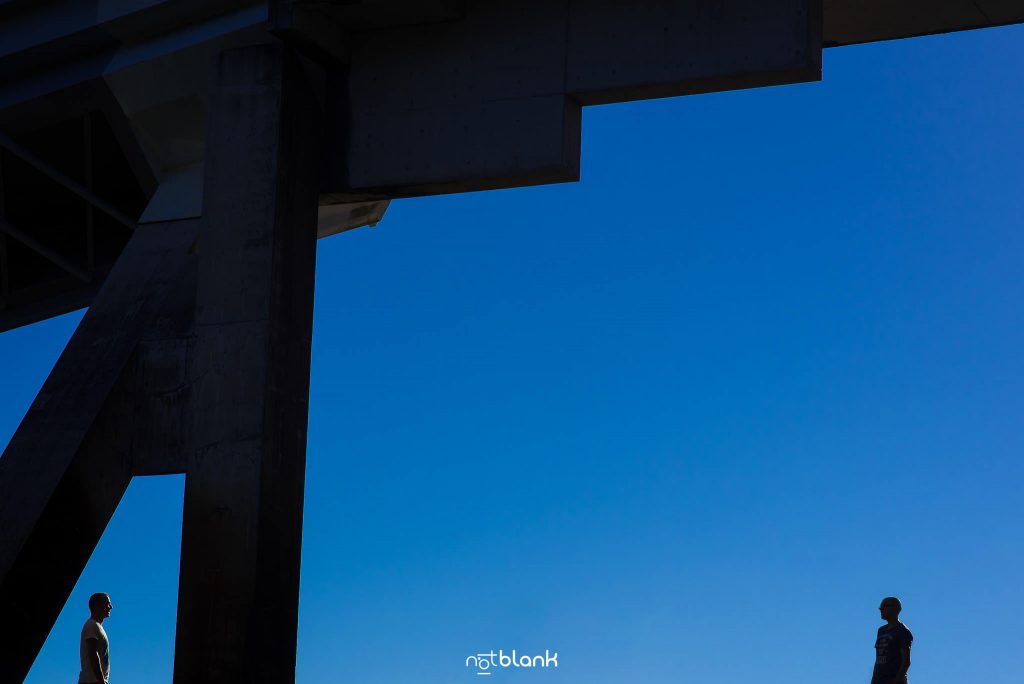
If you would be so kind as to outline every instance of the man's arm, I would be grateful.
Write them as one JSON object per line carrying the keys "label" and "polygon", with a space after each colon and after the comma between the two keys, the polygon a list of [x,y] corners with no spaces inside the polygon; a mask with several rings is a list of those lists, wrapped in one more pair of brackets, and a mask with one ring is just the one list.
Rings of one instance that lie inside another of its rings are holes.
{"label": "man's arm", "polygon": [[900,649],[901,659],[901,663],[899,671],[894,681],[897,684],[901,684],[909,669],[911,663],[910,648],[908,647],[903,647]]}
{"label": "man's arm", "polygon": [[97,683],[104,683],[105,681],[102,671],[102,666],[99,651],[99,641],[95,638],[88,638],[85,642],[88,655],[87,661]]}

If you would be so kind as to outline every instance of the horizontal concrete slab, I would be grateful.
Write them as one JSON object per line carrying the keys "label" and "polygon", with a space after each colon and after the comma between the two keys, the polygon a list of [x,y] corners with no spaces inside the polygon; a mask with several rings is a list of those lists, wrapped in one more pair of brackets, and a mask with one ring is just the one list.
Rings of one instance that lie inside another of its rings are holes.
{"label": "horizontal concrete slab", "polygon": [[1024,22],[1024,3],[1020,0],[825,0],[824,38],[826,47],[896,39],[932,34],[975,29]]}
{"label": "horizontal concrete slab", "polygon": [[820,0],[734,0],[724,5],[694,0],[593,0],[587,3],[562,0],[468,1],[462,21],[354,34],[347,98],[329,118],[336,121],[351,117],[348,144],[337,149],[344,162],[325,190],[351,200],[456,192],[576,180],[579,176],[580,106],[820,79]]}
{"label": "horizontal concrete slab", "polygon": [[566,79],[568,92],[585,104],[601,104],[821,79],[821,0],[736,0],[726,3],[710,3],[699,0],[664,0],[635,2],[626,0],[593,0],[572,3],[568,27],[569,52]]}
{"label": "horizontal concrete slab", "polygon": [[[1024,0],[31,0],[0,0],[0,131],[17,139],[68,125],[90,113],[110,125],[117,145],[98,144],[97,157],[120,150],[123,180],[99,163],[93,179],[117,196],[133,177],[147,198],[161,185],[143,220],[195,217],[201,212],[201,175],[185,171],[201,167],[205,152],[207,67],[211,57],[227,47],[282,41],[325,69],[322,96],[331,126],[325,135],[321,203],[334,207],[320,215],[320,236],[351,228],[363,214],[373,223],[391,198],[571,181],[580,178],[581,106],[806,81],[820,78],[820,48],[1024,22]],[[49,230],[52,222],[16,226],[48,249],[41,257],[15,240],[0,241],[0,284],[0,331],[83,306],[90,301],[120,250],[92,250],[104,256],[84,279],[60,263],[87,263],[87,250]],[[83,183],[75,153],[48,155],[39,153]],[[8,214],[28,197],[13,179]],[[106,96],[99,104],[82,94],[91,90]],[[118,208],[139,217],[146,205]],[[45,261],[46,252],[63,255],[59,261]],[[18,177],[17,160],[6,159]],[[86,214],[75,217],[85,231]]]}
{"label": "horizontal concrete slab", "polygon": [[409,196],[577,180],[579,175],[580,104],[567,95],[565,85],[567,3],[563,0],[521,0],[501,3],[473,0],[462,21],[360,34],[353,41],[347,109],[351,114],[350,143],[337,191],[358,198]]}

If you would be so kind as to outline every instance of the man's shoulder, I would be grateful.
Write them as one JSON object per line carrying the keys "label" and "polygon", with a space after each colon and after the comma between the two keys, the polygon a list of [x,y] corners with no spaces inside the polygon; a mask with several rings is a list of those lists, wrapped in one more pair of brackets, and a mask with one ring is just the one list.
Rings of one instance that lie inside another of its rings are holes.
{"label": "man's shoulder", "polygon": [[98,639],[102,637],[105,638],[105,632],[100,623],[90,617],[84,624],[81,633],[83,639]]}
{"label": "man's shoulder", "polygon": [[889,633],[890,635],[902,637],[909,641],[913,640],[913,633],[903,623],[899,623],[893,627],[887,624],[882,625],[878,628],[877,633],[880,637],[884,633]]}
{"label": "man's shoulder", "polygon": [[909,647],[914,638],[912,632],[903,623],[899,623],[892,628],[892,637],[906,646]]}

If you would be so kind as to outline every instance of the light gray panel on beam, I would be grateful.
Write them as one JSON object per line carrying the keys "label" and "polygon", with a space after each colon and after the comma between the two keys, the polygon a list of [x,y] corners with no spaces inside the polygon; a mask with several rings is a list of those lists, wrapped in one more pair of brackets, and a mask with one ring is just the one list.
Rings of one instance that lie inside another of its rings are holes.
{"label": "light gray panel on beam", "polygon": [[354,42],[350,86],[352,121],[347,186],[353,198],[417,195],[576,180],[579,174],[580,106],[564,94],[567,6],[564,1],[525,0],[501,2],[475,1],[469,3],[464,21],[378,32],[357,36]]}
{"label": "light gray panel on beam", "polygon": [[571,3],[567,91],[588,105],[820,79],[821,21],[820,0],[734,0],[710,2],[703,0],[595,0]]}

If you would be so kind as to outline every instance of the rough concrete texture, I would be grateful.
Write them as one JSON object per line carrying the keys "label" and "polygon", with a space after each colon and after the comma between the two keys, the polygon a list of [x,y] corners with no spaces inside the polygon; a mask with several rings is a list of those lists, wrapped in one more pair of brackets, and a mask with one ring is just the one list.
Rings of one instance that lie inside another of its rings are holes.
{"label": "rough concrete texture", "polygon": [[167,305],[176,298],[176,292],[187,280],[192,260],[188,252],[199,228],[196,222],[150,225],[136,232],[30,408],[0,460],[0,610],[8,618],[0,622],[0,682],[18,682],[23,680],[129,483],[140,436],[153,443],[163,438],[142,408],[153,404],[139,399],[149,396],[149,375],[136,375],[137,367],[150,365],[137,351],[146,331],[180,331],[181,318]]}
{"label": "rough concrete texture", "polygon": [[291,52],[279,44],[227,50],[216,60],[210,91],[209,145],[196,296],[194,345],[189,354],[191,446],[187,462],[174,682],[179,683],[292,682],[294,677],[318,195],[321,113],[305,71]]}
{"label": "rough concrete texture", "polygon": [[680,0],[654,2],[538,0],[495,2],[470,0],[460,21],[356,34],[352,43],[348,110],[351,114],[351,135],[346,168],[336,182],[353,198],[418,195],[577,180],[579,176],[582,105],[813,80],[820,78],[821,0],[736,0],[726,3]]}
{"label": "rough concrete texture", "polygon": [[20,682],[29,669],[133,475],[186,473],[175,682],[293,682],[319,189],[321,112],[305,67],[288,48],[278,43],[226,51],[216,60],[211,88],[210,139],[203,219],[143,225],[136,232],[0,460],[0,608],[10,619],[0,623],[0,682]]}

